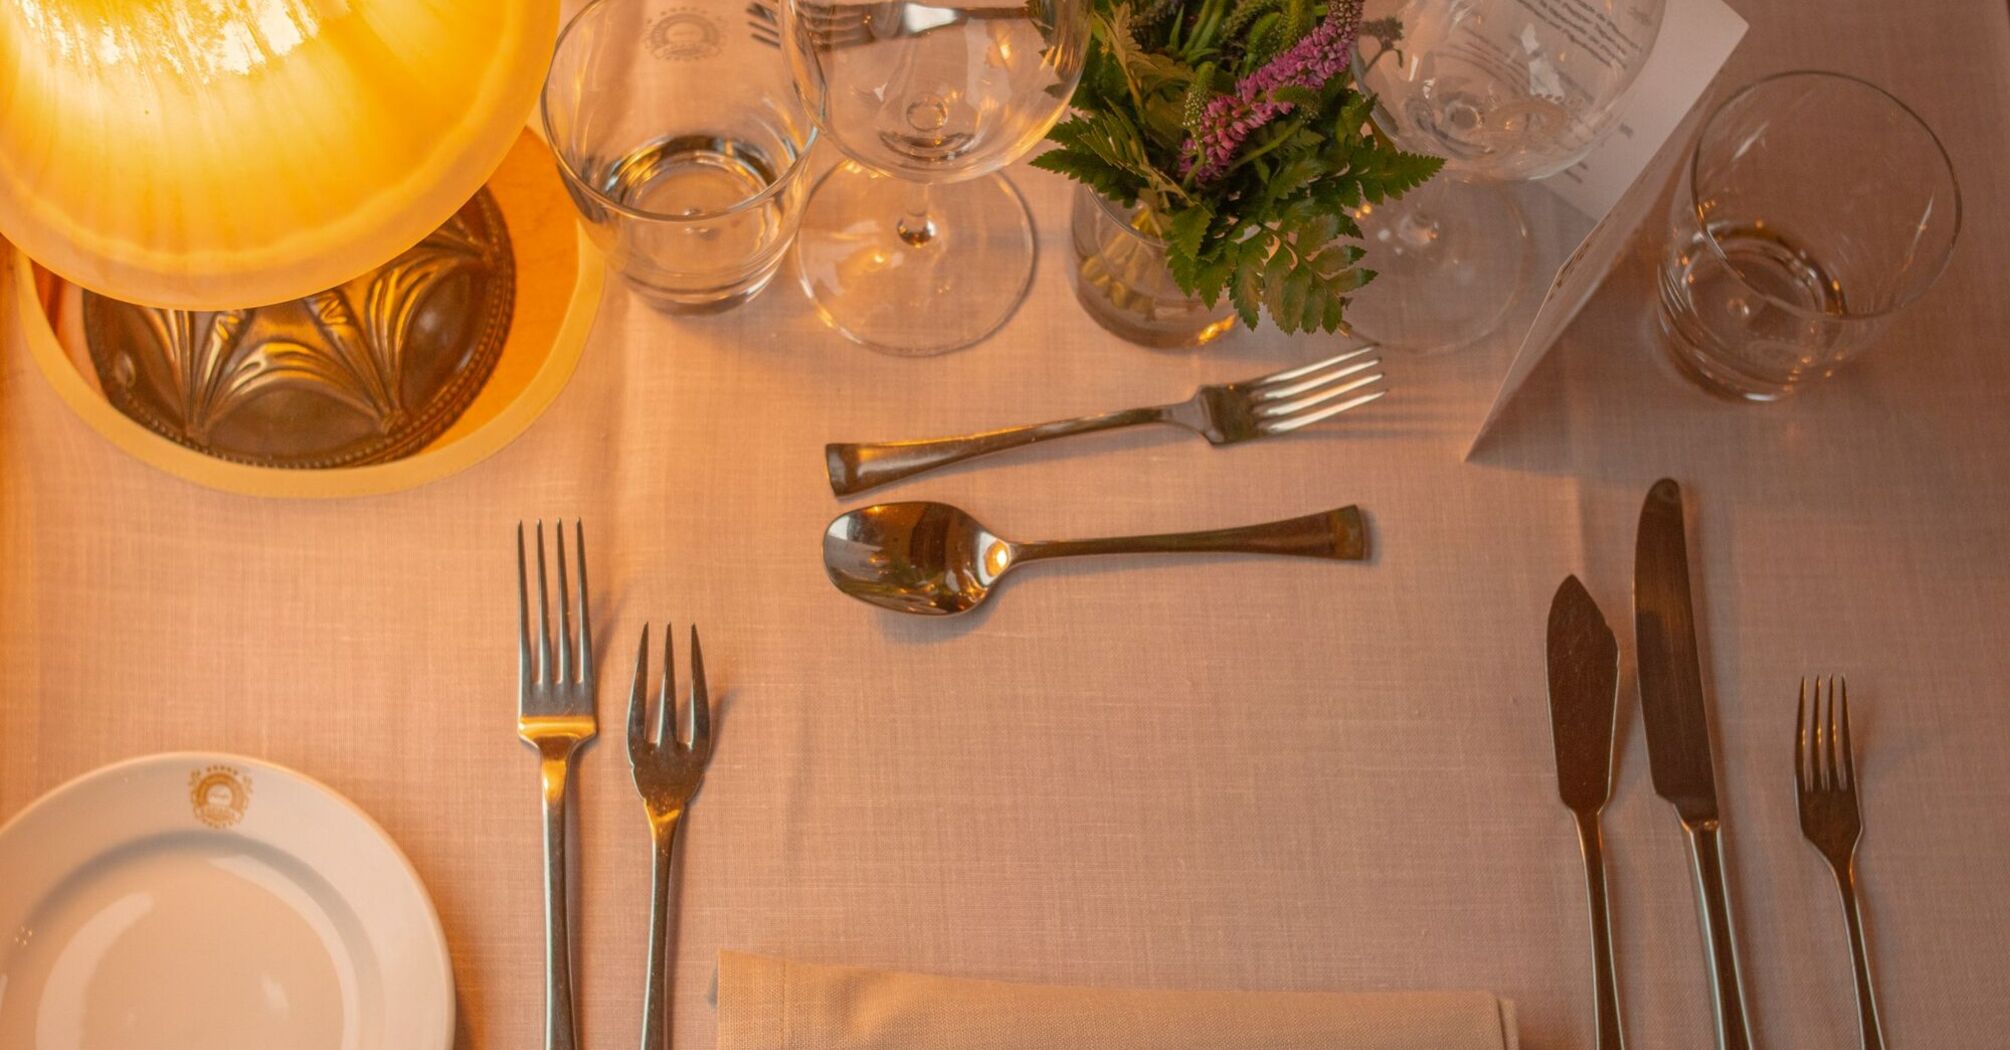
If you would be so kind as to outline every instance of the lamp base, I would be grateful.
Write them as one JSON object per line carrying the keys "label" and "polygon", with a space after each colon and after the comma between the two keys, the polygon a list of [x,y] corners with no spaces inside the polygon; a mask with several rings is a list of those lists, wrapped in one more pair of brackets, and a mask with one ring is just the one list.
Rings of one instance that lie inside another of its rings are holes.
{"label": "lamp base", "polygon": [[515,294],[515,261],[501,210],[485,188],[434,233],[390,262],[335,288],[294,301],[253,308],[198,312],[136,306],[84,291],[81,309],[88,352],[107,400],[127,416],[176,443],[222,459],[258,466],[314,469],[357,466],[402,458],[422,449],[450,427],[473,402],[500,357],[511,323]]}

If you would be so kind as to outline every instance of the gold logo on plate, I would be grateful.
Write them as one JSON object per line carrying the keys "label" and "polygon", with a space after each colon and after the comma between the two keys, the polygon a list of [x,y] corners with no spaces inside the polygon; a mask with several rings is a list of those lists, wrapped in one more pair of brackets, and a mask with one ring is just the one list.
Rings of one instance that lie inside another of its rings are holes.
{"label": "gold logo on plate", "polygon": [[205,824],[218,829],[232,827],[241,820],[248,806],[251,792],[251,779],[232,767],[217,765],[193,771],[190,775],[190,798],[194,815]]}

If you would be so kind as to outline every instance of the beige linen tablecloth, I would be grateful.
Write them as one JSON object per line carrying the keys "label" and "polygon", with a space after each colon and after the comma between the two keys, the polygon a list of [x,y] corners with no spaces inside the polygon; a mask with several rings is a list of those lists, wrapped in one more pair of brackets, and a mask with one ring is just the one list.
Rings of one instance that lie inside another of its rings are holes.
{"label": "beige linen tablecloth", "polygon": [[1105,989],[977,980],[820,965],[725,951],[718,961],[718,1050],[1222,1050],[1516,1050],[1513,1006],[1483,992],[1410,992],[1355,994]]}
{"label": "beige linen tablecloth", "polygon": [[[117,758],[169,748],[237,749],[306,770],[361,803],[409,853],[436,898],[454,953],[464,1049],[534,1047],[541,1023],[540,829],[533,756],[515,739],[513,524],[522,517],[585,516],[602,638],[604,738],[579,768],[581,1001],[589,1046],[629,1043],[640,1015],[650,847],[617,730],[626,661],[643,621],[700,622],[720,709],[714,762],[685,832],[675,992],[676,1046],[713,1046],[712,961],[720,949],[959,976],[1107,987],[1364,991],[1481,988],[1516,1001],[1527,1046],[1587,1046],[1589,983],[1582,877],[1570,817],[1555,799],[1541,639],[1549,597],[1565,573],[1581,573],[1627,644],[1634,519],[1647,485],[1664,474],[1687,482],[1746,980],[1762,1046],[1829,1049],[1855,1038],[1849,967],[1830,875],[1798,835],[1787,760],[1798,676],[1847,672],[1855,698],[1868,830],[1860,864],[1892,1045],[1993,1050],[2010,1028],[2003,978],[2010,939],[2010,436],[2010,305],[2001,274],[2010,228],[2010,14],[1999,0],[1912,6],[1855,0],[1742,4],[1753,26],[1728,79],[1796,66],[1837,67],[1891,87],[1944,135],[1966,190],[1963,240],[1944,278],[1851,374],[1776,408],[1720,404],[1672,379],[1652,351],[1652,237],[1615,273],[1473,463],[1459,459],[1503,362],[1496,351],[1389,363],[1393,395],[1333,428],[1222,451],[1172,431],[1095,436],[904,484],[887,495],[951,499],[1008,535],[1038,538],[1227,525],[1359,502],[1378,551],[1369,565],[1221,557],[1032,566],[983,611],[953,622],[896,618],[841,597],[823,579],[817,537],[842,504],[824,486],[821,443],[947,433],[1159,401],[1320,353],[1331,343],[1244,337],[1199,354],[1150,353],[1109,339],[1083,317],[1067,289],[1065,186],[1037,172],[1019,175],[1043,227],[1035,300],[993,341],[937,360],[879,358],[824,332],[790,285],[715,319],[664,319],[612,286],[577,378],[526,437],[469,472],[418,492],[340,503],[275,503],[205,492],[124,458],[69,413],[18,351],[0,360],[0,820],[68,777]],[[1641,1047],[1705,1046],[1712,1028],[1683,834],[1650,782],[1629,671],[1616,799],[1607,820],[1626,1019]]]}

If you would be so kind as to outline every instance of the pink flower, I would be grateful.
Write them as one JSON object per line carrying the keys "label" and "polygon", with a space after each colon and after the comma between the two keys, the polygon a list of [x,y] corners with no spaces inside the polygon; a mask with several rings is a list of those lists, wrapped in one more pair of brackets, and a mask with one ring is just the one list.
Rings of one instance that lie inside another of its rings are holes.
{"label": "pink flower", "polygon": [[1181,175],[1196,171],[1199,182],[1213,181],[1227,171],[1241,146],[1252,133],[1296,108],[1293,103],[1276,99],[1273,94],[1281,88],[1296,86],[1317,91],[1349,67],[1361,17],[1361,0],[1336,0],[1324,21],[1306,36],[1237,83],[1235,92],[1211,99],[1203,110],[1199,132],[1187,140],[1182,150]]}

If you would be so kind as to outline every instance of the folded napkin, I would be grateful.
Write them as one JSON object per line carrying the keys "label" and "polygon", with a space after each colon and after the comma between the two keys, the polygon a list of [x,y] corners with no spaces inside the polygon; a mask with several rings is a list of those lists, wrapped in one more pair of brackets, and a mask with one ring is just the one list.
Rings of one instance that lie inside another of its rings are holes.
{"label": "folded napkin", "polygon": [[1486,992],[1331,993],[1119,990],[1034,985],[813,965],[733,952],[721,952],[718,973],[719,1050],[1514,1050],[1518,1046],[1512,1004]]}

